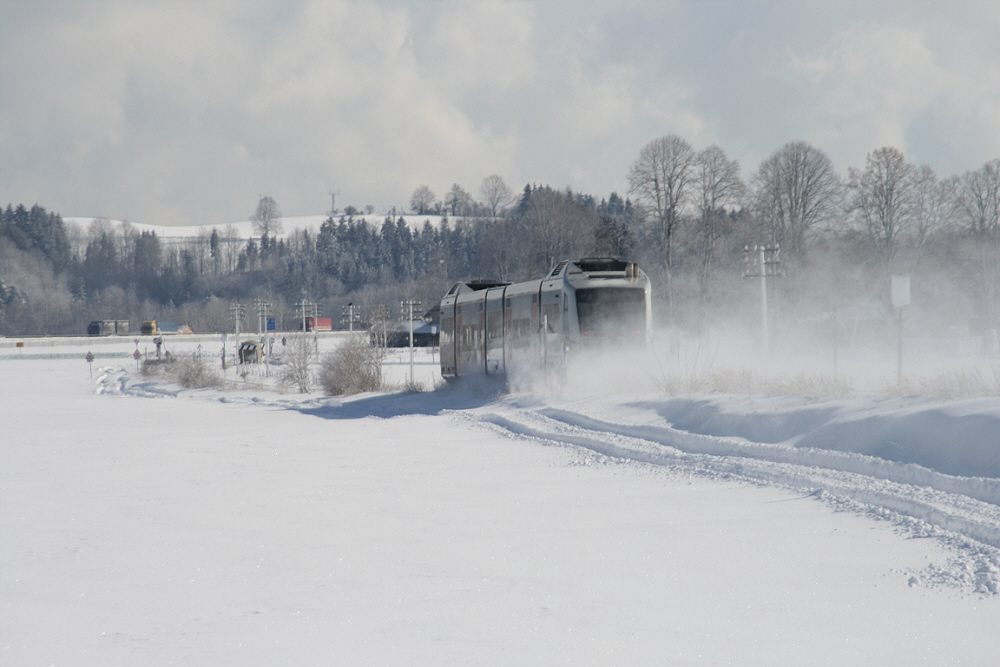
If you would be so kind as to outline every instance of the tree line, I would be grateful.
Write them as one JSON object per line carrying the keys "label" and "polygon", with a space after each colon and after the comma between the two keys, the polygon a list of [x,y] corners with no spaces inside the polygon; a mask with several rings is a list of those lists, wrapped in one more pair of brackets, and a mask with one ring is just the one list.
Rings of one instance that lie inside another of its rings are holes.
{"label": "tree line", "polygon": [[592,255],[625,257],[639,262],[653,279],[660,321],[699,329],[728,319],[754,316],[753,289],[744,277],[756,246],[768,246],[780,260],[780,278],[771,282],[774,308],[783,308],[786,318],[831,312],[862,302],[886,302],[891,273],[911,274],[927,319],[996,329],[1000,315],[1000,158],[963,175],[940,178],[928,167],[910,163],[898,148],[880,147],[841,176],[822,151],[804,142],[789,142],[766,159],[745,179],[739,164],[716,145],[697,150],[678,135],[667,135],[646,144],[628,172],[629,191],[599,196],[531,183],[513,192],[498,174],[482,179],[477,198],[456,183],[440,201],[426,184],[413,191],[409,208],[427,219],[414,227],[400,215],[388,214],[378,224],[352,206],[332,211],[319,228],[282,235],[280,206],[270,197],[261,198],[253,215],[254,238],[240,238],[232,225],[183,239],[166,238],[130,225],[97,219],[84,230],[39,206],[9,205],[0,214],[0,335],[81,333],[90,319],[177,319],[200,331],[232,330],[231,305],[264,300],[289,327],[302,300],[318,303],[324,315],[338,319],[347,303],[374,310],[415,298],[430,308],[456,279],[489,278],[516,281],[537,277],[560,259]]}

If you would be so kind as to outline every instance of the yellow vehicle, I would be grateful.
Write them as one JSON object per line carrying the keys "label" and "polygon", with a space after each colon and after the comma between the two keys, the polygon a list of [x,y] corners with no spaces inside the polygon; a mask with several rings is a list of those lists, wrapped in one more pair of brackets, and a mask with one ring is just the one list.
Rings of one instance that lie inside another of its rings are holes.
{"label": "yellow vehicle", "polygon": [[140,328],[140,335],[147,335],[174,334],[191,334],[192,330],[188,325],[178,326],[176,322],[170,321],[165,321],[149,320],[143,322]]}

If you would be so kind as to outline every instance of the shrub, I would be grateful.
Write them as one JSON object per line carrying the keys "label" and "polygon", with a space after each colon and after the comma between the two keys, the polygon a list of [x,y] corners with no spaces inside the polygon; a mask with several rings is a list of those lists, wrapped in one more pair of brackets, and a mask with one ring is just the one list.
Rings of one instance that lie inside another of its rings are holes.
{"label": "shrub", "polygon": [[298,335],[290,338],[283,356],[284,364],[279,373],[279,380],[282,385],[295,387],[301,393],[307,393],[312,383],[312,367],[313,343],[307,335]]}
{"label": "shrub", "polygon": [[144,377],[155,377],[162,376],[174,361],[173,356],[160,359],[144,359],[142,362],[140,372]]}
{"label": "shrub", "polygon": [[382,386],[382,362],[380,349],[372,346],[366,337],[360,336],[349,338],[337,348],[324,356],[321,363],[318,380],[320,386],[327,395],[344,395],[380,390]]}
{"label": "shrub", "polygon": [[175,362],[171,365],[170,370],[180,385],[188,389],[209,388],[220,388],[223,384],[222,379],[215,371],[208,361],[199,355],[191,355],[176,358]]}

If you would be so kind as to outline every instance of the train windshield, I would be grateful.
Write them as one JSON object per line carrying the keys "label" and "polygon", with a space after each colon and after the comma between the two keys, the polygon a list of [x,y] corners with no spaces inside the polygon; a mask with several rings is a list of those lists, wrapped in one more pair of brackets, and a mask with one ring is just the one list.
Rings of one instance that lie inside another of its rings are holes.
{"label": "train windshield", "polygon": [[646,316],[645,291],[641,288],[606,288],[582,288],[576,290],[576,297],[580,331],[581,336],[585,338],[611,338],[622,337],[643,339],[646,329]]}

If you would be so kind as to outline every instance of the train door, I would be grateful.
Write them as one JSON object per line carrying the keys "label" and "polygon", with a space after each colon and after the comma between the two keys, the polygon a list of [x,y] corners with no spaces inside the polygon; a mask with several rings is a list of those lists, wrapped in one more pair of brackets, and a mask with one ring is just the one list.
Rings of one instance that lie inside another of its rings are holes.
{"label": "train door", "polygon": [[562,286],[562,279],[544,281],[541,286],[539,295],[540,307],[539,337],[542,359],[542,365],[548,377],[563,378],[565,373],[566,353],[565,345],[566,339],[564,328],[564,296]]}
{"label": "train door", "polygon": [[505,372],[505,350],[504,305],[505,287],[497,287],[486,290],[485,309],[485,370],[487,374],[501,374]]}
{"label": "train door", "polygon": [[439,339],[440,353],[440,362],[442,377],[451,378],[457,376],[457,337],[458,325],[456,319],[456,309],[457,293],[461,284],[456,284],[442,300],[440,311],[441,315]]}
{"label": "train door", "polygon": [[538,331],[539,321],[538,310],[539,283],[532,282],[508,286],[504,291],[505,309],[505,369],[508,375],[514,375],[536,371],[539,366],[539,338]]}
{"label": "train door", "polygon": [[456,308],[456,335],[458,374],[463,375],[481,373],[485,371],[485,350],[484,317],[485,294],[481,291],[464,294],[459,298]]}

